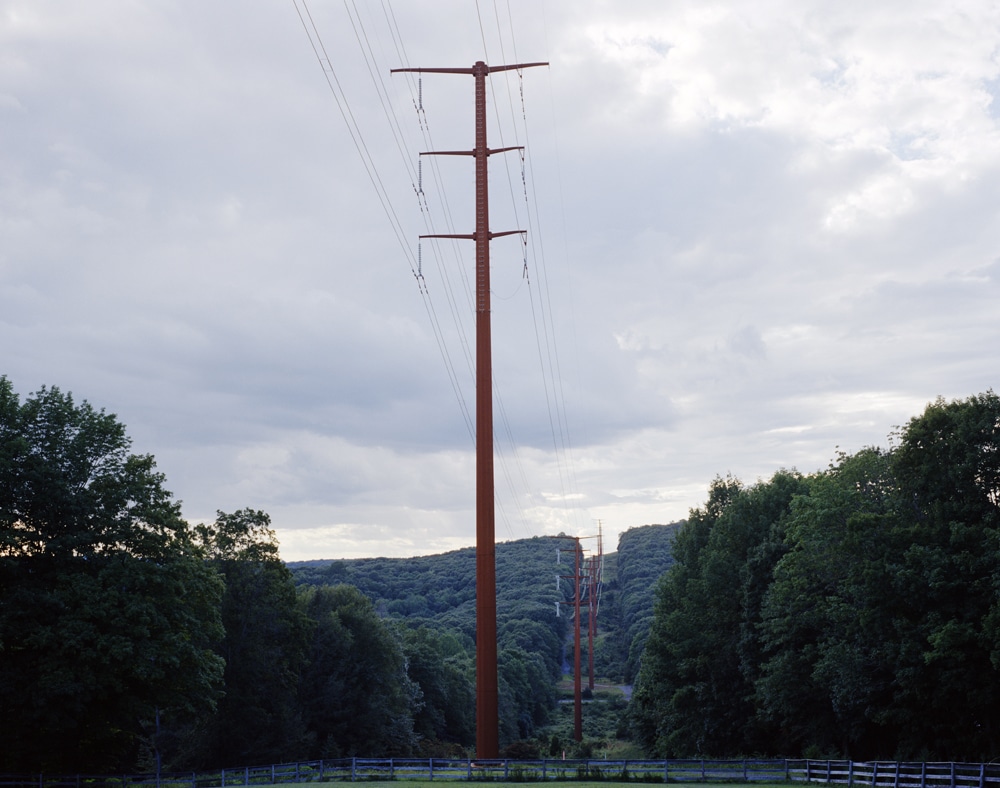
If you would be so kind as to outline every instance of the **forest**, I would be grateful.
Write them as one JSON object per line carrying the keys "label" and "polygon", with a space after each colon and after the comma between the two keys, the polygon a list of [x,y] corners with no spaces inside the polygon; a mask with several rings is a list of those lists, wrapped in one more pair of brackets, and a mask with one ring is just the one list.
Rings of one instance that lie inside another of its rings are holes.
{"label": "forest", "polygon": [[[118,772],[207,768],[350,755],[466,755],[474,743],[474,555],[471,549],[426,558],[315,562],[286,566],[268,515],[250,508],[218,515],[213,523],[191,525],[184,520],[152,457],[132,454],[125,428],[116,418],[55,388],[45,388],[21,401],[7,378],[0,377],[0,692],[0,772]],[[557,602],[571,599],[571,584],[555,582],[573,551],[573,539],[540,537],[497,545],[500,735],[505,748],[538,736],[556,705],[556,686],[563,673],[569,617],[556,614]]]}
{"label": "forest", "polygon": [[634,732],[649,753],[659,756],[756,753],[917,760],[991,760],[1000,750],[1000,402],[992,391],[958,401],[937,400],[890,436],[890,446],[839,454],[825,471],[806,476],[787,469],[747,487],[731,477],[715,479],[705,505],[692,511],[674,540],[674,565],[661,581],[630,713]]}
{"label": "forest", "polygon": [[[114,416],[50,387],[20,400],[7,378],[0,377],[0,732],[0,772],[110,772],[215,768],[349,755],[461,757],[472,754],[475,718],[475,562],[472,548],[434,556],[283,563],[269,515],[251,508],[219,513],[212,523],[188,524],[149,455],[134,455],[124,427]],[[712,481],[707,501],[680,524],[637,526],[621,533],[617,551],[607,555],[594,659],[601,681],[636,685],[630,704],[609,705],[601,736],[629,740],[651,757],[767,755],[989,760],[1000,744],[1000,512],[1000,400],[991,392],[952,402],[938,400],[890,435],[890,446],[839,454],[826,470],[806,475],[786,469],[748,486],[729,476]],[[503,755],[528,757],[558,753],[559,685],[572,663],[568,580],[575,540],[560,536],[517,540],[497,545],[500,726]]]}

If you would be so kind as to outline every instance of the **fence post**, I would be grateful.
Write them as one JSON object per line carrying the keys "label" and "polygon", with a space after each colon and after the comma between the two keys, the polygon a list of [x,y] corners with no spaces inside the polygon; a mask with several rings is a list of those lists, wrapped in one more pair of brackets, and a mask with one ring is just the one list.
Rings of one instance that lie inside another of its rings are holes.
{"label": "fence post", "polygon": [[926,788],[926,769],[927,765],[926,762],[921,762],[921,773],[920,788]]}
{"label": "fence post", "polygon": [[950,781],[951,788],[955,788],[956,784],[955,762],[950,762],[950,777],[951,783]]}
{"label": "fence post", "polygon": [[985,788],[985,763],[981,763],[980,768],[980,775],[979,788]]}
{"label": "fence post", "polygon": [[669,761],[670,760],[666,759],[664,761],[664,775],[663,779],[664,783],[668,783]]}
{"label": "fence post", "polygon": [[872,779],[871,784],[873,787],[876,786],[877,781],[878,765],[878,761],[873,762]]}
{"label": "fence post", "polygon": [[705,768],[705,761],[701,759],[701,777],[703,781],[704,781],[706,777]]}
{"label": "fence post", "polygon": [[831,781],[831,776],[832,772],[831,761],[827,759],[827,774],[826,781],[828,785]]}
{"label": "fence post", "polygon": [[355,781],[356,777],[356,758],[352,756],[351,763],[351,781]]}
{"label": "fence post", "polygon": [[432,780],[434,779],[433,762],[433,758],[429,758],[429,779]]}
{"label": "fence post", "polygon": [[470,758],[467,762],[467,777],[471,782],[472,776],[472,761]]}
{"label": "fence post", "polygon": [[221,788],[225,788],[226,784],[225,779],[225,770],[226,772],[225,768],[221,769]]}
{"label": "fence post", "polygon": [[848,779],[847,783],[849,788],[853,787],[853,768],[854,764],[853,760],[848,760]]}

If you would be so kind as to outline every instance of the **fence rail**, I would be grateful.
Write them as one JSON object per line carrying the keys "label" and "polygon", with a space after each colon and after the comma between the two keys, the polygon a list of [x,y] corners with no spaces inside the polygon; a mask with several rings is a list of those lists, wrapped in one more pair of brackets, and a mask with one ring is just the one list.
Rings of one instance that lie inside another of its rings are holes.
{"label": "fence rail", "polygon": [[863,762],[841,761],[788,761],[790,780],[878,788],[996,788],[1000,783],[1000,764],[988,763],[924,762],[910,763],[878,761]]}
{"label": "fence rail", "polygon": [[521,760],[377,759],[346,758],[187,773],[120,775],[0,775],[0,788],[228,788],[316,782],[391,780],[489,781],[530,782],[590,780],[653,782],[725,782],[742,783],[767,782],[818,783],[866,788],[1000,788],[1000,764],[867,762],[840,760],[701,760]]}

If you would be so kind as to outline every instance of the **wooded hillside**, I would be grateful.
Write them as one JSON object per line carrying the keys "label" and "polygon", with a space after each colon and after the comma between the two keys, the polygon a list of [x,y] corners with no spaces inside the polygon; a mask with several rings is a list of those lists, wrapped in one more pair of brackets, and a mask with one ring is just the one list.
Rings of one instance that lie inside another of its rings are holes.
{"label": "wooded hillside", "polygon": [[[499,679],[500,729],[502,745],[533,736],[538,727],[546,723],[555,704],[555,684],[562,672],[568,617],[555,615],[557,602],[567,600],[568,589],[557,590],[557,550],[572,549],[573,540],[536,537],[497,545],[497,620]],[[329,561],[296,562],[289,565],[296,582],[302,587],[320,587],[336,584],[350,584],[371,600],[379,614],[396,623],[408,639],[414,632],[437,633],[434,637],[455,637],[462,647],[467,666],[462,681],[474,687],[475,589],[475,549],[469,548],[438,555],[403,559],[378,558]],[[474,732],[471,727],[460,731],[438,731],[449,740],[462,745],[471,744]],[[466,700],[470,724],[474,718],[474,703]],[[445,708],[440,713],[461,714],[460,708]]]}
{"label": "wooded hillside", "polygon": [[[309,587],[345,583],[355,586],[372,600],[380,614],[413,626],[423,625],[461,633],[471,649],[475,634],[475,552],[473,547],[437,555],[400,559],[380,558],[292,562],[288,565],[297,584]],[[564,578],[557,589],[556,576],[571,573],[573,539],[535,537],[497,545],[497,586],[498,634],[501,645],[512,640],[529,652],[540,654],[556,676],[573,661],[567,653],[571,622],[572,582]],[[595,650],[595,670],[602,678],[628,683],[634,677],[652,618],[656,582],[672,563],[671,546],[679,524],[632,527],[619,536],[618,551],[605,555],[604,579]],[[566,609],[556,619],[555,602],[560,601]],[[563,551],[562,564],[557,564],[557,551]]]}
{"label": "wooded hillside", "polygon": [[653,615],[655,589],[659,579],[672,563],[672,544],[680,523],[667,525],[647,525],[630,528],[620,534],[617,551],[606,555],[604,577],[605,582],[598,620],[598,634],[595,646],[595,672],[601,677],[617,683],[631,684],[636,674]]}

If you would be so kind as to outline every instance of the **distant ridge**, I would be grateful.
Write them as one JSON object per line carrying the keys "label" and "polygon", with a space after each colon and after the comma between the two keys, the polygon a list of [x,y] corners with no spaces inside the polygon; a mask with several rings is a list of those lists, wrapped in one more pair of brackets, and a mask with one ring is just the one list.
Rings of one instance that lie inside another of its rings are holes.
{"label": "distant ridge", "polygon": [[[297,585],[353,585],[371,599],[381,615],[406,621],[409,626],[423,625],[457,631],[471,643],[475,633],[475,548],[469,547],[433,555],[401,558],[321,559],[287,562]],[[604,589],[595,648],[596,673],[614,680],[630,683],[636,674],[651,621],[657,581],[673,562],[672,543],[681,523],[644,525],[630,528],[619,536],[618,550],[605,555]],[[571,573],[566,554],[558,565],[557,550],[572,551],[574,541],[569,537],[533,537],[497,544],[498,638],[521,646],[544,657],[555,677],[561,673],[570,619],[566,612],[556,618],[556,602],[568,603],[573,599],[570,580],[556,581],[556,576]],[[542,624],[551,634],[526,631]],[[535,627],[525,626],[526,621],[534,622]]]}

